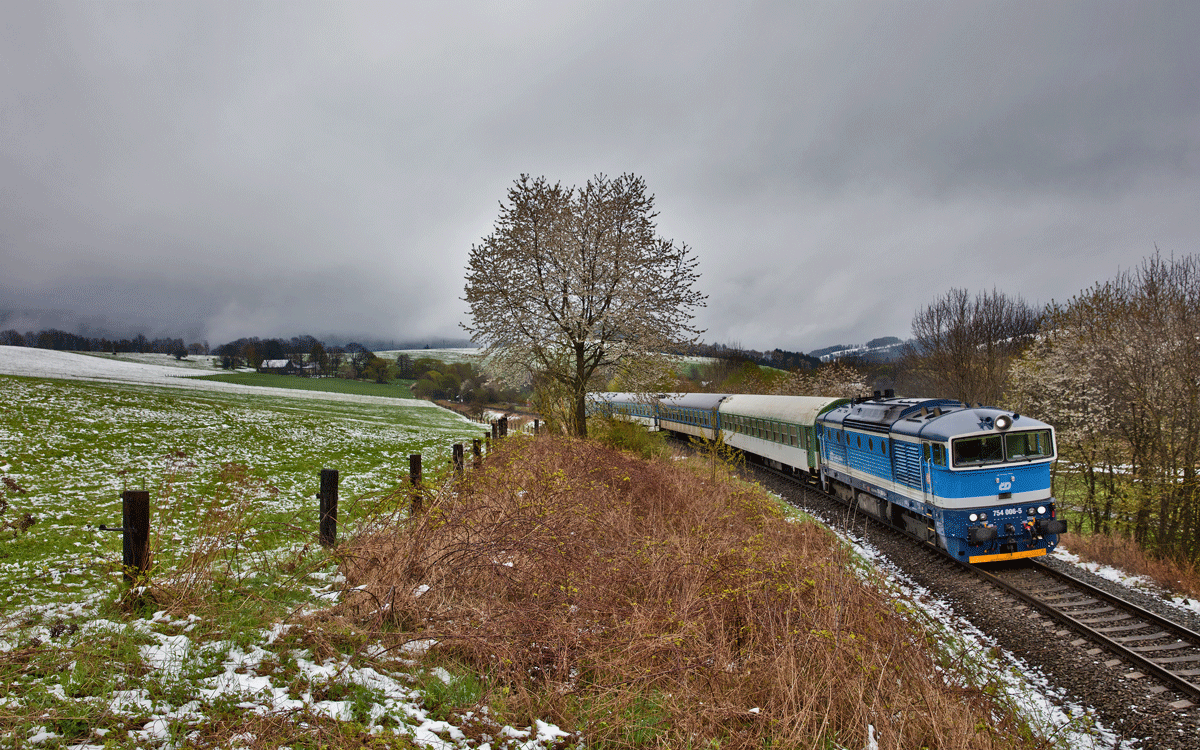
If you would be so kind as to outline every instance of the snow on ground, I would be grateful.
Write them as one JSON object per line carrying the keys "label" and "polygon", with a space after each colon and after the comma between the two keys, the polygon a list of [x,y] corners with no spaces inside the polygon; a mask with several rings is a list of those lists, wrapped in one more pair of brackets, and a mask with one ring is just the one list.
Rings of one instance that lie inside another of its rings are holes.
{"label": "snow on ground", "polygon": [[158,364],[69,352],[24,347],[0,346],[0,375],[163,386],[178,388],[306,399],[362,403],[401,404],[405,406],[438,408],[428,400],[408,399],[242,385],[199,379],[198,376],[217,374],[212,368],[184,367],[163,362]]}
{"label": "snow on ground", "polygon": [[1200,601],[1167,592],[1146,577],[1129,574],[1121,570],[1101,563],[1084,561],[1060,544],[1054,551],[1055,558],[1068,562],[1091,573],[1129,588],[1138,590],[1151,595],[1176,608],[1200,616]]}
{"label": "snow on ground", "polygon": [[165,363],[153,364],[149,361],[135,362],[108,356],[95,356],[69,352],[26,347],[0,346],[0,374],[38,377],[160,383],[169,378],[214,374],[211,368],[204,370],[197,368],[172,366]]}
{"label": "snow on ground", "polygon": [[[355,719],[374,732],[406,732],[422,747],[467,747],[466,734],[459,726],[428,716],[416,691],[415,662],[376,654],[369,665],[346,653],[323,661],[285,637],[289,625],[269,627],[249,643],[205,640],[197,628],[200,617],[173,618],[163,611],[148,620],[109,622],[98,615],[109,587],[119,536],[95,534],[82,521],[120,518],[112,506],[124,482],[116,470],[146,459],[145,473],[169,477],[171,494],[159,499],[157,524],[178,543],[191,536],[193,520],[184,510],[173,516],[173,507],[207,491],[199,485],[204,474],[233,463],[265,467],[271,485],[251,484],[245,491],[257,514],[313,512],[311,470],[299,471],[326,455],[338,455],[344,469],[364,450],[381,466],[379,478],[363,467],[346,474],[341,487],[347,501],[376,485],[395,481],[387,460],[396,465],[416,446],[459,439],[464,429],[455,417],[422,401],[237,386],[185,377],[206,372],[149,361],[140,362],[20,347],[0,347],[0,375],[28,376],[49,381],[0,379],[0,394],[16,416],[0,426],[0,472],[22,485],[21,507],[36,508],[40,520],[22,537],[22,557],[10,554],[0,566],[0,581],[10,594],[0,598],[0,654],[37,640],[48,652],[105,637],[138,643],[139,679],[103,695],[69,697],[63,686],[78,678],[73,661],[64,673],[38,677],[0,701],[19,715],[29,706],[99,701],[99,714],[137,722],[127,737],[106,734],[104,726],[77,748],[100,749],[106,740],[162,748],[178,747],[180,732],[205,723],[218,707],[233,704],[251,713],[287,716],[298,709],[341,720]],[[530,726],[499,726],[485,747],[534,749],[554,746],[566,733],[539,720]],[[313,602],[335,600],[346,582],[339,575],[311,571]],[[161,386],[254,395],[260,399],[163,397]],[[41,746],[59,746],[64,739],[40,722],[17,739]],[[58,383],[54,380],[150,386],[146,391]],[[77,635],[55,634],[55,623],[85,620]],[[250,544],[260,531],[247,520],[240,542]],[[302,399],[353,402],[314,408],[306,408]],[[356,699],[322,699],[332,685]],[[278,550],[282,559],[302,553],[298,544]],[[279,665],[289,658],[295,669],[282,675]],[[277,406],[278,396],[290,399],[285,407]]]}
{"label": "snow on ground", "polygon": [[398,355],[403,354],[407,355],[414,360],[421,358],[430,358],[439,360],[446,363],[472,362],[478,364],[484,350],[479,348],[447,348],[443,349],[413,349],[376,351],[375,355],[388,359],[395,360]]}

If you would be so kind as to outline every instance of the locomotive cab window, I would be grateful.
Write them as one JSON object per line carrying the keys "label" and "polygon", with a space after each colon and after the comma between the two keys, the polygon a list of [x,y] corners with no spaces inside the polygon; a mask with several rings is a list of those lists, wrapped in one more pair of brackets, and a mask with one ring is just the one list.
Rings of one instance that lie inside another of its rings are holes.
{"label": "locomotive cab window", "polygon": [[947,463],[946,458],[946,450],[944,445],[940,444],[933,444],[925,443],[923,446],[925,460],[930,461],[935,465],[944,467]]}
{"label": "locomotive cab window", "polygon": [[1006,434],[1004,439],[1006,458],[1011,461],[1030,461],[1053,456],[1054,450],[1052,438],[1049,430],[1032,431]]}
{"label": "locomotive cab window", "polygon": [[1003,439],[1000,435],[989,435],[980,437],[957,439],[952,442],[953,462],[955,466],[974,466],[1004,462]]}

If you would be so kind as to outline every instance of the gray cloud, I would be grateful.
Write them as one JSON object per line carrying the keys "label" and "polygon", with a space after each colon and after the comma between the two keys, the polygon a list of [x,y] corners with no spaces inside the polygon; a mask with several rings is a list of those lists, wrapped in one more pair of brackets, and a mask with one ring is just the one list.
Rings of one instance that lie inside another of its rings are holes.
{"label": "gray cloud", "polygon": [[710,301],[699,320],[710,340],[804,349],[906,333],[914,310],[951,286],[1001,289],[1035,302],[1063,299],[1154,251],[1196,252],[1200,190],[1200,5],[1181,3],[876,4],[872,3],[482,4],[441,9],[386,3],[79,3],[8,7],[0,34],[0,307],[191,329],[215,343],[244,335],[359,334],[393,338],[456,334],[466,251],[488,232],[508,185],[523,171],[578,184],[597,172],[642,174],[657,194],[662,233],[695,247]]}

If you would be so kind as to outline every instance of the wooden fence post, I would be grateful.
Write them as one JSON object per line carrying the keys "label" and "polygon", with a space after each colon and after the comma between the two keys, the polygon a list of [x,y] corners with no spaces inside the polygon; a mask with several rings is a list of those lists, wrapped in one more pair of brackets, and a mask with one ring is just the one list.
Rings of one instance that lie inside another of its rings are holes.
{"label": "wooden fence post", "polygon": [[464,471],[464,447],[462,443],[456,443],[452,445],[453,457],[452,459],[454,470],[457,476],[461,477]]}
{"label": "wooden fence post", "polygon": [[492,420],[490,424],[491,428],[491,436],[493,440],[498,439],[499,435],[499,426],[496,420]]}
{"label": "wooden fence post", "polygon": [[336,545],[336,536],[339,477],[339,471],[331,469],[322,469],[320,475],[320,487],[319,540],[321,545],[327,547]]}
{"label": "wooden fence post", "polygon": [[539,433],[540,425],[540,419],[534,419],[533,424],[533,433],[536,437]]}
{"label": "wooden fence post", "polygon": [[126,490],[122,494],[123,564],[125,580],[132,584],[139,573],[143,573],[148,569],[150,561],[149,546],[149,527],[150,523],[149,502],[149,492],[144,490]]}
{"label": "wooden fence post", "polygon": [[409,515],[414,516],[418,515],[423,511],[422,494],[422,479],[421,454],[410,454],[411,514]]}
{"label": "wooden fence post", "polygon": [[508,416],[502,416],[499,421],[499,437],[506,437],[508,433]]}
{"label": "wooden fence post", "polygon": [[473,467],[477,469],[480,467],[482,458],[481,440],[479,438],[475,438],[472,443]]}

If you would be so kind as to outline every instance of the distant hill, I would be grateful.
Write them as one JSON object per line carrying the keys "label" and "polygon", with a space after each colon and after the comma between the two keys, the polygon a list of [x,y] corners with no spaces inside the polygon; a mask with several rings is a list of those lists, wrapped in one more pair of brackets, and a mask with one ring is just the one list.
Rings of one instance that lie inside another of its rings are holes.
{"label": "distant hill", "polygon": [[828,362],[840,359],[855,358],[870,362],[891,362],[899,359],[905,342],[895,336],[888,336],[870,340],[865,345],[849,344],[839,344],[808,352],[809,356],[817,357],[823,362]]}

